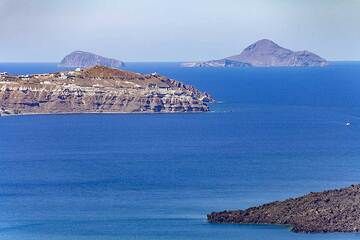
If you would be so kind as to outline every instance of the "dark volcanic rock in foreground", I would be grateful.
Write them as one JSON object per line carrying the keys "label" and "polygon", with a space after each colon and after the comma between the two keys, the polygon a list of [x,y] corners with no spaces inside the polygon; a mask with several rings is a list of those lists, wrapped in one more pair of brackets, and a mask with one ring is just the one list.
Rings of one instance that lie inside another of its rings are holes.
{"label": "dark volcanic rock in foreground", "polygon": [[59,66],[64,67],[74,67],[72,68],[78,67],[83,68],[97,66],[104,66],[114,68],[118,68],[124,66],[124,63],[116,59],[108,58],[88,52],[80,51],[75,51],[64,57],[62,61],[60,62]]}
{"label": "dark volcanic rock in foreground", "polygon": [[360,185],[353,185],[349,187],[337,190],[333,190],[309,194],[298,198],[293,198],[283,201],[278,201],[260,206],[251,208],[244,210],[217,212],[212,213],[207,216],[209,222],[214,223],[249,224],[280,224],[292,226],[292,231],[299,232],[360,232]]}
{"label": "dark volcanic rock in foreground", "polygon": [[293,67],[324,66],[329,65],[327,61],[319,56],[311,52],[307,51],[293,51],[282,47],[278,45],[272,41],[267,39],[262,39],[252,44],[243,50],[241,54],[228,57],[224,58],[224,59],[201,62],[184,63],[183,66],[188,67],[250,67],[248,66],[257,67]]}
{"label": "dark volcanic rock in foreground", "polygon": [[155,74],[150,74],[146,75],[99,66],[90,68],[78,71],[71,71],[48,74],[44,74],[13,76],[2,74],[0,77],[0,115],[11,114],[59,113],[79,113],[94,112],[96,113],[107,112],[115,113],[120,112],[203,112],[209,110],[207,104],[212,98],[207,94],[199,91],[193,87]]}

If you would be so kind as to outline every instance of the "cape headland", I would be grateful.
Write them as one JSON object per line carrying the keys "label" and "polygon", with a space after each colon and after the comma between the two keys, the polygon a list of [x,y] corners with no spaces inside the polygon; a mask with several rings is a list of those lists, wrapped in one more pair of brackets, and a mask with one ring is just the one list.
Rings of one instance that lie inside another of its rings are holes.
{"label": "cape headland", "polygon": [[353,185],[345,188],[314,193],[311,193],[301,197],[288,199],[284,201],[278,201],[256,207],[249,208],[245,210],[239,210],[218,212],[214,212],[206,216],[210,223],[248,224],[273,224],[290,225],[293,232],[305,232],[309,233],[316,232],[360,232],[360,185]]}
{"label": "cape headland", "polygon": [[313,67],[317,66],[320,67],[328,65],[327,61],[319,56],[311,52],[305,50],[303,51],[293,51],[282,47],[270,40],[266,39],[262,39],[254,43],[247,47],[238,55],[227,57],[223,59],[200,62],[193,62],[183,63],[182,66],[187,67]]}
{"label": "cape headland", "polygon": [[108,67],[115,68],[123,67],[125,64],[121,61],[116,59],[103,57],[104,56],[97,55],[93,53],[81,51],[74,51],[63,58],[59,65],[61,67],[75,68],[79,67],[80,68],[84,68],[96,66],[104,66]]}
{"label": "cape headland", "polygon": [[119,113],[142,112],[146,113],[161,112],[205,112],[209,110],[208,103],[213,99],[206,93],[202,92],[191,86],[156,74],[142,74],[110,68],[102,66],[97,66],[89,68],[54,73],[27,75],[20,75],[14,76],[6,73],[0,76],[0,115],[19,114],[43,114],[66,113]]}

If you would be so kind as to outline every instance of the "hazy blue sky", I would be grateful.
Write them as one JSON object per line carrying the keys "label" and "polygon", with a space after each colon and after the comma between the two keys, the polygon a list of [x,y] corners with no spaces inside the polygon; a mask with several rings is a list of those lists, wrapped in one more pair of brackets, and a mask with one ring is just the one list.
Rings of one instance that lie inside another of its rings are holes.
{"label": "hazy blue sky", "polygon": [[74,50],[85,50],[127,61],[174,61],[215,59],[238,53],[249,44],[259,39],[269,38],[285,47],[297,50],[307,49],[331,60],[360,60],[360,0],[251,0],[247,1],[235,0],[0,0],[0,61],[58,61],[66,54]]}

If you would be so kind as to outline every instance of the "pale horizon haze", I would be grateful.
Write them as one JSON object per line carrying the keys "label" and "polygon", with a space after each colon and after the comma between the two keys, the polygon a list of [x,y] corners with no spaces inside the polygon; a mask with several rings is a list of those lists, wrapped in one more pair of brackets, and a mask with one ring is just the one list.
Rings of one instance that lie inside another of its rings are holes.
{"label": "pale horizon haze", "polygon": [[301,1],[283,0],[261,0],[251,1],[229,0],[216,1],[194,0],[171,1],[161,0],[72,0],[0,0],[0,62],[58,62],[67,54],[76,50],[90,51],[107,57],[111,57],[126,61],[181,61],[217,59],[240,53],[248,45],[260,39],[267,38],[286,48],[293,50],[309,50],[331,61],[340,60],[360,60],[360,0],[305,0]]}

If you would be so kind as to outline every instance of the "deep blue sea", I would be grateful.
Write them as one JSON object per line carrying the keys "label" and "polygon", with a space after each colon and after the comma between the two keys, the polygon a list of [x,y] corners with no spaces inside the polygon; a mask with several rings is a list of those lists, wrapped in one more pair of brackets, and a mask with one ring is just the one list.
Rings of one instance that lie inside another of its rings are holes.
{"label": "deep blue sea", "polygon": [[[360,234],[298,234],[290,232],[287,227],[266,225],[216,225],[206,223],[206,214],[213,211],[244,208],[275,200],[302,195],[308,192],[340,187],[360,182],[360,62],[338,62],[322,68],[182,68],[176,63],[128,63],[126,69],[147,73],[156,72],[194,85],[202,90],[209,92],[218,102],[211,106],[211,113],[168,114],[114,114],[44,115],[0,117],[0,240],[6,240],[161,240],[323,240],[360,239]],[[13,64],[0,64],[0,72],[5,71],[16,73],[36,73],[58,71],[56,64]]]}

